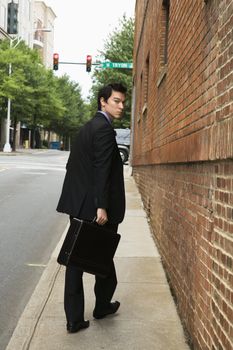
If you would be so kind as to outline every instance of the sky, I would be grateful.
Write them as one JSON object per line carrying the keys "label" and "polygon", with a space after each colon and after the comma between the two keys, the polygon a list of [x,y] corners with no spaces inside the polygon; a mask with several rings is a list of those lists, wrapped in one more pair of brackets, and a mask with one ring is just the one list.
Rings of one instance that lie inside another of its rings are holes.
{"label": "sky", "polygon": [[[86,62],[86,55],[92,55],[93,64],[99,55],[99,50],[103,49],[104,43],[107,39],[109,35],[119,25],[119,21],[125,13],[127,17],[134,17],[135,4],[136,0],[67,0],[44,0],[47,6],[51,6],[57,17],[54,23],[54,52],[58,52],[60,61],[69,62]],[[78,82],[81,88],[83,98],[87,98],[92,84],[91,77],[91,73],[86,73],[86,67],[82,65],[59,65],[59,69],[55,74],[59,76],[67,73],[73,81]]]}

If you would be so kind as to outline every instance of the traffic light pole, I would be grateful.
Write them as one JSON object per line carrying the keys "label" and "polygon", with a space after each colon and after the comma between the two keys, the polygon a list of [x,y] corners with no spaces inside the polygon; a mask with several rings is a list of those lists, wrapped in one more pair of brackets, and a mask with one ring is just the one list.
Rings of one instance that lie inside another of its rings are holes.
{"label": "traffic light pole", "polygon": [[[99,63],[91,63],[92,66],[100,66],[102,68],[109,68],[126,69],[132,69],[133,67],[133,63],[131,62],[101,62]],[[86,63],[78,62],[60,62],[59,60],[59,65],[62,64],[80,65],[86,65]]]}
{"label": "traffic light pole", "polygon": [[[10,143],[10,124],[11,106],[11,100],[12,99],[8,98],[7,109],[7,113],[6,130],[6,142],[3,149],[3,152],[11,152],[12,150]],[[9,68],[8,75],[11,76],[12,69],[12,65],[13,64],[9,63]],[[10,38],[10,48],[12,48],[13,40],[14,39]]]}
{"label": "traffic light pole", "polygon": [[[74,62],[60,62],[59,60],[59,65],[62,64],[66,64],[81,65],[86,65],[86,63]],[[92,65],[101,65],[101,63],[92,63]]]}
{"label": "traffic light pole", "polygon": [[[8,98],[7,109],[7,113],[6,130],[6,142],[3,149],[3,152],[11,152],[12,150],[10,143],[10,129],[11,105],[11,100],[12,99]],[[14,48],[19,44],[22,39],[18,37],[14,38],[15,39],[10,38],[10,49]],[[13,64],[9,63],[9,67],[8,74],[10,78],[12,71],[12,65]],[[18,40],[14,47],[13,45],[13,42],[17,39]]]}
{"label": "traffic light pole", "polygon": [[59,62],[59,55],[56,53],[54,53],[53,56],[53,70],[57,71],[60,64],[77,65],[86,65],[86,70],[88,73],[92,71],[91,70],[92,65],[95,66],[97,66],[101,68],[106,68],[125,69],[133,69],[133,63],[131,62],[112,62],[108,61],[104,62],[92,63],[92,57],[91,55],[87,55],[86,58],[86,63],[82,62]]}

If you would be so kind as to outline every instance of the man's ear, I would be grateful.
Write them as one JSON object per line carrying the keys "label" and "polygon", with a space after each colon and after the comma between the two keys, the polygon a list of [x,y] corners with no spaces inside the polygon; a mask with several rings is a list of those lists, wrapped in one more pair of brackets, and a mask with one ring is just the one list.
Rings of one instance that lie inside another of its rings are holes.
{"label": "man's ear", "polygon": [[101,107],[103,107],[104,109],[106,102],[106,100],[105,102],[104,97],[101,97],[100,99]]}

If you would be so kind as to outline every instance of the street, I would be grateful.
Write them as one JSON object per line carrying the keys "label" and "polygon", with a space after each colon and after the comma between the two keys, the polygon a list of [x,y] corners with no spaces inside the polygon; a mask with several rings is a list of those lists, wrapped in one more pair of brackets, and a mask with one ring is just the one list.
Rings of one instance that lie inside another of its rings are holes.
{"label": "street", "polygon": [[5,349],[20,316],[32,293],[56,245],[68,222],[68,216],[56,213],[56,207],[65,173],[65,169],[68,153],[55,150],[47,150],[30,154],[8,155],[0,153],[0,282],[0,349]]}

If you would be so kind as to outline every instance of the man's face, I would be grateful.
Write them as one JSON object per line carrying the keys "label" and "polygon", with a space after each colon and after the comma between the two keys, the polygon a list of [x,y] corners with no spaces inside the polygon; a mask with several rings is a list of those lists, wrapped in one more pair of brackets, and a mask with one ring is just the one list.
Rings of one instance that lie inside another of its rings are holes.
{"label": "man's face", "polygon": [[109,97],[107,101],[103,101],[105,100],[102,98],[100,100],[102,108],[102,112],[103,111],[110,115],[110,117],[117,119],[120,119],[122,115],[124,107],[125,100],[125,96],[123,93],[112,90],[112,95]]}

